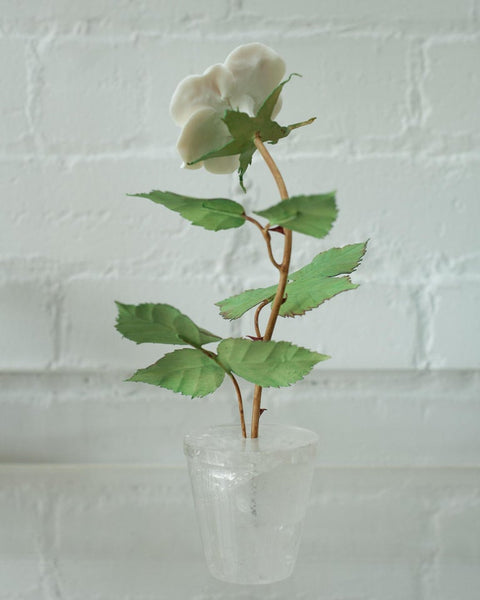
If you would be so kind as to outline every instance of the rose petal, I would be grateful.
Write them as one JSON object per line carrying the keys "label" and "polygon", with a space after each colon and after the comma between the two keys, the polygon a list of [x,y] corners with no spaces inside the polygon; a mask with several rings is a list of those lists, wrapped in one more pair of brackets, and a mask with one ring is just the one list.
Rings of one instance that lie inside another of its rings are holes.
{"label": "rose petal", "polygon": [[[226,108],[238,109],[254,115],[272,91],[280,82],[285,72],[285,63],[275,51],[260,43],[254,43],[241,46],[232,51],[223,65],[217,64],[206,70],[203,75],[195,75],[185,78],[176,88],[170,106],[171,115],[178,125],[183,126],[183,130],[177,142],[177,147],[185,163],[191,162],[206,154],[222,147],[231,139],[228,129],[221,119]],[[210,159],[191,165],[183,164],[188,168],[196,169],[203,165],[209,171],[215,173],[230,173],[239,167],[239,155]],[[273,112],[273,118],[279,111],[282,103],[279,98]]]}
{"label": "rose petal", "polygon": [[204,165],[205,169],[212,173],[217,174],[227,174],[231,173],[235,171],[239,168],[239,155],[231,155],[233,156],[228,156],[209,159],[204,161]]}
{"label": "rose petal", "polygon": [[221,113],[229,107],[228,98],[234,87],[234,81],[231,73],[224,65],[218,64],[210,67],[205,71],[203,75],[195,75],[189,76],[181,81],[178,85],[173,95],[170,105],[170,114],[179,127],[184,125],[192,115],[200,109],[210,107]]}
{"label": "rose petal", "polygon": [[[254,43],[241,46],[232,51],[226,59],[224,64],[233,75],[235,83],[235,92],[231,99],[233,106],[241,110],[250,109],[254,115],[268,96],[280,82],[285,73],[285,62],[274,50],[260,43]],[[279,109],[276,108],[276,115]]]}
{"label": "rose petal", "polygon": [[[177,144],[177,148],[184,162],[188,163],[198,159],[203,155],[207,153],[220,148],[226,144],[231,138],[228,129],[221,119],[219,114],[213,108],[203,108],[192,115],[185,125],[179,138]],[[231,173],[238,167],[239,161],[238,156],[232,156],[209,159],[203,163],[205,168],[214,173]],[[198,163],[194,165],[184,165],[188,168],[198,168],[202,163]]]}

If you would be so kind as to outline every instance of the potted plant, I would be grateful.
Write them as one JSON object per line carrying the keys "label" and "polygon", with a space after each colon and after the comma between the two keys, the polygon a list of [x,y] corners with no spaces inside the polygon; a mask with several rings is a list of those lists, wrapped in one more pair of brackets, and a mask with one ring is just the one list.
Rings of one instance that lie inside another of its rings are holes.
{"label": "potted plant", "polygon": [[[281,127],[274,119],[280,110],[282,90],[294,75],[284,79],[285,63],[275,51],[257,42],[234,49],[223,63],[212,66],[201,75],[188,76],[177,86],[170,106],[172,117],[182,129],[177,146],[186,168],[204,168],[213,173],[238,172],[241,187],[245,193],[244,176],[257,150],[276,181],[281,201],[248,214],[240,203],[226,198],[194,198],[167,191],[134,194],[173,210],[195,225],[213,231],[248,226],[257,228],[277,277],[264,288],[246,290],[216,303],[223,318],[232,320],[253,312],[253,332],[249,337],[223,339],[200,326],[174,306],[158,303],[131,305],[118,302],[117,330],[135,343],[175,344],[181,347],[133,374],[128,381],[150,383],[194,398],[213,393],[228,376],[239,409],[239,425],[221,425],[187,435],[184,444],[208,567],[216,578],[237,583],[266,583],[287,578],[293,570],[313,472],[317,435],[308,430],[282,425],[260,425],[262,388],[289,386],[307,375],[315,364],[330,357],[288,342],[272,340],[277,318],[301,316],[339,293],[358,287],[349,279],[365,253],[366,243],[356,243],[318,253],[310,263],[292,273],[290,268],[293,233],[324,239],[338,215],[334,193],[289,196],[283,178],[265,144],[275,144],[298,128],[311,124],[314,118]],[[247,432],[239,377],[255,385],[250,428]],[[274,234],[283,238],[283,256],[275,257],[271,241]],[[266,308],[270,310],[266,326],[262,332],[259,316]]]}

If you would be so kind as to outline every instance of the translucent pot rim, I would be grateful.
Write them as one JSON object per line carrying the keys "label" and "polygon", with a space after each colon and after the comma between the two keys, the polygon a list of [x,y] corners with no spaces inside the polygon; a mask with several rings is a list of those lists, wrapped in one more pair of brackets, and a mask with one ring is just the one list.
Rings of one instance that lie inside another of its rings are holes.
{"label": "translucent pot rim", "polygon": [[292,463],[301,463],[310,461],[315,454],[319,439],[318,434],[310,430],[301,427],[279,424],[265,424],[261,425],[258,439],[242,438],[239,424],[222,424],[194,431],[184,436],[184,453],[191,460],[212,465],[225,466],[232,464],[239,466],[239,462],[250,465],[260,463],[273,455],[282,460]]}

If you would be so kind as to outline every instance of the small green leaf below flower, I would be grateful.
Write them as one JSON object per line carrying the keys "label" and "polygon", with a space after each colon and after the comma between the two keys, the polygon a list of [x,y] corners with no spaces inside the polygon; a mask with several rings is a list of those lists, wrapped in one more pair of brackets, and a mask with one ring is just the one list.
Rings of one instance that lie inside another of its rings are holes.
{"label": "small green leaf below flower", "polygon": [[240,186],[245,193],[246,189],[244,185],[244,175],[247,169],[252,162],[253,155],[256,150],[255,144],[253,144],[240,154],[239,159],[239,164],[238,173]]}
{"label": "small green leaf below flower", "polygon": [[318,238],[323,238],[328,234],[336,218],[338,213],[335,201],[335,192],[326,194],[304,195],[292,197],[262,211],[254,211],[256,214],[265,218],[273,225],[279,225],[291,230]]}
{"label": "small green leaf below flower", "polygon": [[158,204],[160,204],[178,213],[194,225],[200,226],[206,229],[215,231],[240,227],[245,223],[244,209],[240,204],[232,200],[223,198],[203,199],[181,195],[171,192],[154,190],[149,193],[132,194],[131,196],[147,198]]}
{"label": "small green leaf below flower", "polygon": [[137,343],[159,343],[181,345],[190,345],[197,348],[209,343],[220,341],[221,338],[199,327],[188,317],[172,306],[167,304],[159,304],[145,303],[138,305],[129,305],[116,302],[118,309],[116,328],[123,336]]}
{"label": "small green leaf below flower", "polygon": [[292,130],[312,123],[315,119],[313,118],[287,126],[281,126],[276,122],[272,120],[272,114],[284,85],[289,82],[292,77],[299,74],[293,73],[276,87],[266,99],[254,117],[237,110],[226,110],[223,119],[232,138],[228,143],[201,156],[188,164],[192,165],[205,160],[227,156],[239,155],[239,166],[238,173],[241,187],[245,191],[243,180],[246,171],[256,150],[254,139],[257,133],[263,142],[277,143],[281,139],[287,137]]}
{"label": "small green leaf below flower", "polygon": [[249,381],[263,387],[281,387],[288,386],[304,377],[316,363],[328,359],[326,355],[320,354],[284,341],[252,341],[240,338],[227,338],[220,343],[217,350],[219,362],[227,369]]}
{"label": "small green leaf below flower", "polygon": [[147,383],[165,388],[192,397],[203,397],[215,391],[222,384],[225,374],[224,369],[217,364],[215,360],[200,350],[187,348],[176,350],[168,354],[147,368],[140,369],[127,381]]}

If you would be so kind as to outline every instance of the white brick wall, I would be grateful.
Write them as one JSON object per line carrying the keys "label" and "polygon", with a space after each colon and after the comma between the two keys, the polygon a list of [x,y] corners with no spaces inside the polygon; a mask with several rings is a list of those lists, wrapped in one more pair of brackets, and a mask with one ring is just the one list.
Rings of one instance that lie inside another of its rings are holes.
{"label": "white brick wall", "polygon": [[[131,1],[123,0],[0,0],[0,595],[0,600],[247,600],[477,600],[479,587],[480,433],[480,235],[480,111],[480,0],[281,0]],[[252,333],[251,316],[232,324],[221,319],[212,303],[246,287],[268,284],[274,276],[256,231],[245,228],[215,234],[187,226],[177,214],[126,194],[163,188],[206,197],[234,197],[252,210],[275,203],[277,193],[265,166],[257,159],[246,177],[248,195],[242,194],[234,177],[181,170],[174,146],[178,131],[167,115],[170,98],[178,79],[220,61],[238,44],[260,39],[285,57],[288,70],[303,73],[285,88],[282,124],[317,115],[317,121],[272,148],[292,194],[337,190],[341,215],[325,242],[294,236],[295,269],[325,248],[370,238],[369,253],[354,279],[363,286],[296,321],[282,320],[277,334],[333,356],[299,386],[265,393],[266,419],[308,426],[321,433],[321,449],[302,555],[293,580],[260,591],[219,584],[208,578],[202,561],[181,451],[182,434],[194,426],[237,418],[227,383],[213,397],[195,401],[147,386],[122,382],[129,373],[159,357],[156,347],[137,347],[114,332],[114,302],[169,301],[221,336]]]}

